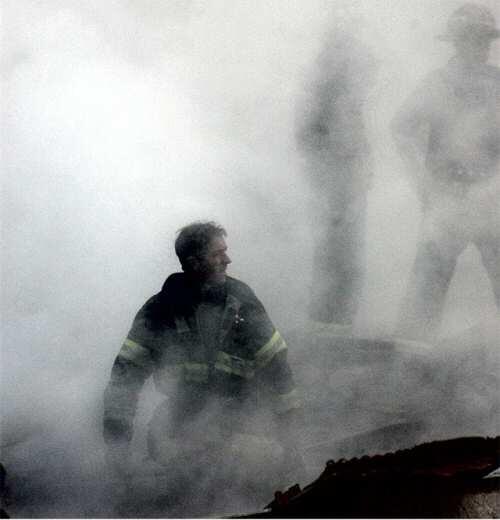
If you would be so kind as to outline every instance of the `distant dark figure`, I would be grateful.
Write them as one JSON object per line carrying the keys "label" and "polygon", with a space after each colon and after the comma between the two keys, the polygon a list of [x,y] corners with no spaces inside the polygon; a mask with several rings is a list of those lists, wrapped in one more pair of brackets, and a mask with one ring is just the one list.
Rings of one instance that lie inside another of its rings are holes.
{"label": "distant dark figure", "polygon": [[[210,511],[212,495],[222,496],[240,477],[262,482],[261,472],[268,472],[276,455],[283,475],[300,460],[291,428],[298,406],[292,373],[287,361],[287,345],[272,323],[262,304],[246,284],[226,275],[226,270],[231,261],[228,256],[224,229],[212,222],[200,222],[183,227],[175,241],[175,250],[184,271],[168,276],[161,291],[149,299],[138,313],[113,366],[110,380],[104,395],[104,439],[108,446],[108,461],[120,476],[130,471],[130,444],[139,393],[146,379],[153,375],[156,389],[167,397],[158,407],[150,424],[148,443],[150,457],[164,469],[167,477],[165,509],[206,516]],[[266,449],[273,446],[272,438],[283,449],[266,454]],[[259,422],[255,419],[262,408],[270,412]],[[253,467],[259,474],[250,476]]]}
{"label": "distant dark figure", "polygon": [[336,30],[319,56],[317,74],[309,89],[309,96],[305,108],[301,110],[298,136],[299,146],[306,159],[308,176],[312,185],[316,215],[319,224],[314,256],[310,318],[316,323],[339,325],[338,329],[349,329],[356,315],[363,281],[366,201],[372,175],[369,162],[370,149],[365,129],[363,106],[375,76],[376,62],[369,50],[351,34],[343,30]]}
{"label": "distant dark figure", "polygon": [[473,243],[479,251],[493,287],[497,305],[500,306],[500,69],[487,64],[491,42],[500,35],[495,25],[495,19],[487,8],[473,4],[465,4],[450,15],[446,32],[440,39],[451,42],[457,52],[446,66],[429,74],[402,107],[393,123],[393,133],[400,152],[409,167],[424,213],[423,228],[407,296],[403,304],[399,332],[410,337],[429,339],[436,335],[440,323],[448,287],[454,272],[458,257],[469,243]]}

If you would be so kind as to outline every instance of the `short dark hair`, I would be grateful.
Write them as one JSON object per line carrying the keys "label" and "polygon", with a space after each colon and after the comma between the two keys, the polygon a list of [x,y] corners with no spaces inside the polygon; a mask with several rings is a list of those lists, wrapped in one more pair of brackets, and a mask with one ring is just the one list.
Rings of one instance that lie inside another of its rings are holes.
{"label": "short dark hair", "polygon": [[218,224],[212,221],[197,221],[183,227],[179,230],[175,242],[175,251],[184,270],[189,269],[188,258],[193,256],[198,257],[204,254],[207,249],[209,244],[214,237],[223,237],[227,236],[226,230]]}

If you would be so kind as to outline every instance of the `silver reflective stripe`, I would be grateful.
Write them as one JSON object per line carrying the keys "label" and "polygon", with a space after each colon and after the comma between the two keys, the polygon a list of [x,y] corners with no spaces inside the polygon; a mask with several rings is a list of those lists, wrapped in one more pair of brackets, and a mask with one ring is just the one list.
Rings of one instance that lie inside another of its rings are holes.
{"label": "silver reflective stripe", "polygon": [[255,361],[258,368],[261,368],[268,364],[277,353],[288,348],[285,342],[278,331],[276,330],[269,341],[262,347],[258,351],[255,356]]}
{"label": "silver reflective stripe", "polygon": [[126,338],[118,355],[139,366],[144,366],[148,365],[151,361],[151,355],[149,350],[138,343],[130,339],[131,338]]}
{"label": "silver reflective stripe", "polygon": [[215,369],[231,374],[239,376],[250,380],[254,375],[255,372],[254,367],[254,363],[250,360],[245,359],[225,353],[226,352],[219,351],[216,356],[215,365]]}
{"label": "silver reflective stripe", "polygon": [[297,390],[294,389],[288,393],[284,394],[280,394],[276,395],[275,408],[276,413],[283,413],[288,411],[292,409],[300,408],[300,402]]}

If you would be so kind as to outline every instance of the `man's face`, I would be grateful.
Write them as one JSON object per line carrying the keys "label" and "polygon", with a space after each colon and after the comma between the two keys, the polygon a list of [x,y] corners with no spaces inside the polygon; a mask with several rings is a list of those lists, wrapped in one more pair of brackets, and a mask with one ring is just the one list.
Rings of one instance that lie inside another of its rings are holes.
{"label": "man's face", "polygon": [[197,271],[204,283],[215,284],[220,284],[225,282],[226,278],[226,270],[231,261],[227,254],[227,246],[224,238],[220,236],[216,236],[211,240],[205,253],[199,257],[199,263]]}

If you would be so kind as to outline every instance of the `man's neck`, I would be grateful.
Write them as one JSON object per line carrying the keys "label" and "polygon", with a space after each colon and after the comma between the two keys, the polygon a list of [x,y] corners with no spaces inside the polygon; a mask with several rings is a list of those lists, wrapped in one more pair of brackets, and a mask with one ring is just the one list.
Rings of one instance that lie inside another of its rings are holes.
{"label": "man's neck", "polygon": [[201,301],[203,302],[221,305],[224,303],[226,296],[226,288],[225,283],[217,283],[217,284],[206,282],[201,287]]}

